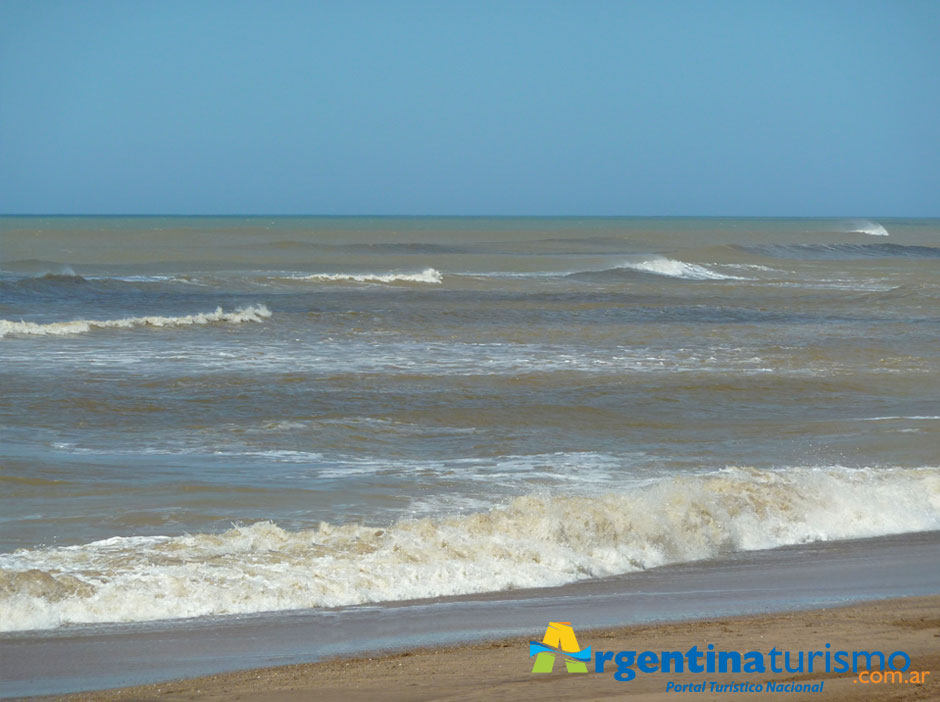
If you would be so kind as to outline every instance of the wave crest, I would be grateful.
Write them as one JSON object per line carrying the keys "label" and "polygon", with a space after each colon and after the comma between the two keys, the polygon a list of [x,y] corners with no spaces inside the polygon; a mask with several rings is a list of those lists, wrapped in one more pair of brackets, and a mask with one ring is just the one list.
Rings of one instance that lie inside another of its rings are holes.
{"label": "wave crest", "polygon": [[416,273],[401,273],[397,272],[381,273],[364,273],[360,274],[346,273],[322,273],[282,278],[280,280],[308,280],[329,282],[334,281],[338,282],[342,281],[372,283],[396,283],[400,282],[413,283],[439,284],[443,282],[443,275],[437,270],[433,268],[428,268]]}
{"label": "wave crest", "polygon": [[525,495],[491,511],[437,519],[403,520],[385,528],[321,523],[317,528],[291,532],[266,521],[220,533],[168,537],[118,537],[79,546],[25,550],[0,555],[0,630],[44,629],[71,623],[135,621],[347,605],[557,585],[716,556],[721,553],[816,541],[866,537],[940,528],[940,468],[824,468],[767,469],[729,468],[712,473],[659,479],[617,494],[579,497]]}
{"label": "wave crest", "polygon": [[638,261],[630,261],[619,264],[613,271],[621,271],[625,269],[669,277],[690,280],[746,280],[745,278],[720,273],[701,265],[663,257],[656,257]]}
{"label": "wave crest", "polygon": [[758,246],[748,246],[736,245],[735,248],[750,253],[778,258],[804,260],[824,260],[828,259],[843,260],[874,258],[936,258],[940,257],[940,247],[920,245],[903,245],[887,243],[871,244],[849,243],[815,243],[813,244],[773,244]]}
{"label": "wave crest", "polygon": [[94,329],[107,328],[129,328],[139,326],[166,327],[198,325],[217,323],[261,322],[273,314],[264,304],[238,308],[232,312],[225,312],[218,306],[214,312],[180,316],[155,316],[133,317],[111,320],[75,320],[63,322],[39,323],[20,321],[0,320],[0,339],[7,336],[68,335],[86,333]]}
{"label": "wave crest", "polygon": [[863,220],[851,220],[845,223],[844,231],[847,233],[864,234],[872,236],[889,236],[889,232],[884,226],[879,223],[869,220],[861,219]]}

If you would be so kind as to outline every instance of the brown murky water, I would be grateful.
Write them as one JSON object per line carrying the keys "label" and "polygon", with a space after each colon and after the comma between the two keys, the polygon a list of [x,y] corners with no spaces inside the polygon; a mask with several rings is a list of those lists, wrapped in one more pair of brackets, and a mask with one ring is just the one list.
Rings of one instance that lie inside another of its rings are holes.
{"label": "brown murky water", "polygon": [[0,407],[3,424],[0,505],[0,630],[316,607],[566,583],[752,548],[940,529],[940,220],[855,220],[2,218],[0,226]]}

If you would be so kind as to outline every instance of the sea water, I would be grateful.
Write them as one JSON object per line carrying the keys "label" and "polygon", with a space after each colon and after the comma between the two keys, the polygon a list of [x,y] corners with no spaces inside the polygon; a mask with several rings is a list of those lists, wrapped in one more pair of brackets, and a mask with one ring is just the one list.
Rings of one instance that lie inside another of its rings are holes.
{"label": "sea water", "polygon": [[0,218],[0,631],[316,608],[553,586],[775,546],[940,530],[940,220],[819,220],[560,218],[9,218]]}

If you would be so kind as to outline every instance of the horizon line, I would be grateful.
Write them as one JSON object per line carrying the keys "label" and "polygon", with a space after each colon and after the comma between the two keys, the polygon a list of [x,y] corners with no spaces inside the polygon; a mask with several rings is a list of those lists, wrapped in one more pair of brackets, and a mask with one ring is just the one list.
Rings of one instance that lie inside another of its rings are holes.
{"label": "horizon line", "polygon": [[26,217],[31,218],[51,217],[124,218],[156,218],[161,217],[184,218],[348,218],[475,219],[625,219],[631,218],[638,219],[940,219],[940,215],[912,214],[899,215],[843,214],[790,215],[726,214],[589,214],[373,214],[325,213],[133,213],[120,212],[100,213],[73,213],[63,212],[53,213],[15,212],[11,213],[0,213],[0,218]]}

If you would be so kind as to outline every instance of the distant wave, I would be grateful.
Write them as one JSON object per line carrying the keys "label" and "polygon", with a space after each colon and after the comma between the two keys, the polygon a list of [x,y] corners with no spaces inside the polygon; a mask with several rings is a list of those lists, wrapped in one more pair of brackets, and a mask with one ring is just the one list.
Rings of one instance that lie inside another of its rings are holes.
{"label": "distant wave", "polygon": [[778,258],[802,259],[806,260],[827,259],[890,258],[897,257],[922,258],[940,258],[940,247],[913,245],[903,245],[886,243],[870,244],[836,243],[838,244],[775,244],[759,246],[736,246],[740,250]]}
{"label": "distant wave", "polygon": [[4,276],[0,281],[0,296],[5,302],[14,301],[30,301],[38,298],[49,299],[59,298],[74,301],[80,298],[89,299],[105,297],[123,296],[128,294],[141,295],[151,294],[157,286],[163,287],[177,284],[202,285],[202,282],[185,276],[159,275],[88,275],[84,276],[73,273],[47,273],[43,275],[20,277]]}
{"label": "distant wave", "polygon": [[859,220],[849,220],[844,225],[844,232],[849,233],[865,234],[872,236],[889,236],[888,230],[882,225],[876,222],[864,219]]}
{"label": "distant wave", "polygon": [[67,264],[53,261],[38,259],[24,259],[22,260],[8,261],[0,264],[0,270],[20,274],[24,274],[36,277],[40,277],[46,274],[66,276],[76,276],[75,271]]}
{"label": "distant wave", "polygon": [[0,290],[46,291],[51,291],[58,286],[72,289],[74,285],[84,284],[89,281],[85,278],[73,272],[69,273],[47,273],[40,275],[12,279],[0,280]]}
{"label": "distant wave", "polygon": [[588,278],[595,278],[601,276],[622,275],[626,272],[636,272],[679,279],[700,281],[709,280],[746,280],[746,278],[720,273],[705,266],[658,256],[641,260],[623,262],[613,268],[601,271],[585,271],[569,274],[575,277]]}
{"label": "distant wave", "polygon": [[281,280],[306,280],[327,282],[332,281],[342,281],[372,283],[396,283],[400,282],[415,283],[440,284],[443,280],[443,275],[434,268],[427,268],[422,271],[415,273],[394,272],[382,273],[363,273],[359,274],[349,273],[322,273],[292,276],[277,278]]}
{"label": "distant wave", "polygon": [[87,280],[115,281],[135,283],[153,283],[174,282],[178,281],[183,282],[190,282],[185,279],[170,275],[104,275],[94,276],[90,275],[86,276]]}
{"label": "distant wave", "polygon": [[387,527],[323,524],[310,530],[288,531],[268,521],[233,528],[223,533],[148,537],[116,537],[84,545],[23,550],[0,555],[0,630],[48,629],[74,623],[136,621],[347,605],[557,585],[712,557],[724,553],[794,544],[940,529],[940,468],[849,468],[832,466],[776,469],[730,468],[706,474],[671,476],[615,494],[576,497],[535,494],[518,497],[505,506],[473,514],[399,521]]}
{"label": "distant wave", "polygon": [[232,312],[225,312],[218,306],[214,312],[172,317],[160,316],[131,317],[112,320],[75,320],[62,322],[40,323],[20,321],[0,320],[0,338],[10,336],[57,335],[70,335],[86,333],[94,329],[113,328],[128,328],[140,326],[167,327],[224,323],[261,322],[272,314],[266,306],[262,304],[239,308]]}
{"label": "distant wave", "polygon": [[33,280],[59,282],[72,283],[82,283],[87,282],[86,278],[77,274],[69,269],[68,271],[59,273],[46,273],[42,275],[26,279],[27,280]]}
{"label": "distant wave", "polygon": [[666,258],[657,258],[644,261],[622,264],[618,267],[631,269],[665,276],[695,280],[741,280],[742,278],[716,272],[704,266]]}
{"label": "distant wave", "polygon": [[940,420],[940,416],[934,415],[912,415],[908,416],[886,416],[863,418],[858,419],[857,421],[884,421],[907,420]]}

